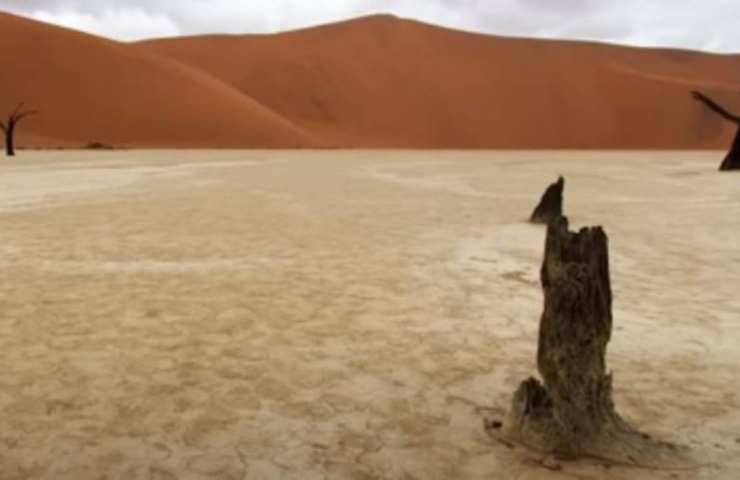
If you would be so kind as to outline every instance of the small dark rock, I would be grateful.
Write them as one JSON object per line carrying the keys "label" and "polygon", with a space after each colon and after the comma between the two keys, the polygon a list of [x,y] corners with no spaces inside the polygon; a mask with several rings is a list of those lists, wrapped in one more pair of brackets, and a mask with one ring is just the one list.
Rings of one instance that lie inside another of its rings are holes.
{"label": "small dark rock", "polygon": [[496,429],[497,430],[502,428],[503,424],[501,421],[492,419],[484,419],[484,425],[485,429],[490,430]]}
{"label": "small dark rock", "polygon": [[89,142],[86,146],[87,149],[96,150],[112,150],[114,146],[108,145],[100,142],[92,141],[94,142]]}

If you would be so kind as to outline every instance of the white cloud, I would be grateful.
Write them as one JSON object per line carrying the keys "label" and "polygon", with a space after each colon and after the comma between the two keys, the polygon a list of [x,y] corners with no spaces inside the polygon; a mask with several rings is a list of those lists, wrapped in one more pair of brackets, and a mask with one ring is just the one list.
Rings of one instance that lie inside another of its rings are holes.
{"label": "white cloud", "polygon": [[240,33],[272,32],[329,22],[372,13],[385,12],[461,29],[508,35],[586,39],[642,45],[667,46],[740,52],[740,8],[735,0],[384,0],[0,0],[0,7],[14,12],[119,39],[126,39],[217,32]]}
{"label": "white cloud", "polygon": [[34,11],[31,16],[38,20],[61,25],[85,32],[122,40],[132,40],[157,36],[176,36],[180,34],[180,30],[173,20],[165,16],[154,14],[137,9],[111,9],[95,14],[71,11],[63,11],[56,13],[43,10]]}

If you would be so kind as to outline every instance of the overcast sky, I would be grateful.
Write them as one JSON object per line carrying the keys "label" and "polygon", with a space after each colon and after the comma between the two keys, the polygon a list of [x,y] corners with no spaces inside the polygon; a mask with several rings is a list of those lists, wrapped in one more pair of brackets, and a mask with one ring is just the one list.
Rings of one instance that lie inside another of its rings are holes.
{"label": "overcast sky", "polygon": [[740,0],[0,0],[0,9],[117,39],[125,40],[204,33],[257,33],[272,32],[329,22],[367,14],[384,12],[467,30],[506,35],[585,39],[640,45],[684,47],[722,52],[740,52]]}

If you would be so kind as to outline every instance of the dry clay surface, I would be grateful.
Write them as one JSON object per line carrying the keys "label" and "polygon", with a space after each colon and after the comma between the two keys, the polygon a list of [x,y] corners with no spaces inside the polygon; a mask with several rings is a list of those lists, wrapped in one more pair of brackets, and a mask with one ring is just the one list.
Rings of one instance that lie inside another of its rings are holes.
{"label": "dry clay surface", "polygon": [[[69,480],[272,479],[733,479],[740,478],[740,298],[736,292],[740,266],[740,176],[715,172],[722,153],[624,152],[178,152],[22,152],[18,160],[0,164],[0,478]],[[483,430],[483,416],[502,416],[519,381],[533,372],[542,295],[537,281],[545,229],[524,223],[543,190],[559,173],[566,177],[565,209],[574,225],[603,224],[610,237],[615,326],[608,354],[619,411],[649,434],[689,446],[701,466],[695,470],[656,471],[607,466],[597,461],[564,462],[496,442]]]}

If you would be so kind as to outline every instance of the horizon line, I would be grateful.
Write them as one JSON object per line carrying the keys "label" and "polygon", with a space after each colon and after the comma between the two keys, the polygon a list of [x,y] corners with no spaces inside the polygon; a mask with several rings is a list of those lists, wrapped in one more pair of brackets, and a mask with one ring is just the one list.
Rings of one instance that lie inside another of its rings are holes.
{"label": "horizon line", "polygon": [[363,15],[358,15],[301,26],[266,32],[256,32],[210,31],[146,37],[138,39],[120,39],[100,33],[40,19],[20,13],[0,9],[0,13],[30,21],[87,35],[119,43],[129,44],[185,38],[212,37],[231,37],[248,36],[263,37],[278,36],[374,19],[387,19],[393,21],[409,22],[426,26],[465,34],[504,39],[589,44],[645,50],[658,50],[705,54],[723,56],[740,56],[740,51],[729,51],[695,48],[663,44],[653,44],[633,43],[585,37],[563,37],[543,35],[529,35],[507,34],[463,28],[463,27],[446,25],[384,11]]}

